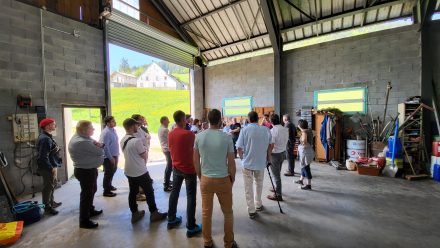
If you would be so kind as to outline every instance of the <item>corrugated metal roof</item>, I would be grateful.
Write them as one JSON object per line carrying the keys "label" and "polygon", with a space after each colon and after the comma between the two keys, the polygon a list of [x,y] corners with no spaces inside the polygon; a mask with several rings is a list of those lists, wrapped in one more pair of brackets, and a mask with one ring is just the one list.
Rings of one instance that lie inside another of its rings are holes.
{"label": "corrugated metal roof", "polygon": [[[281,28],[283,41],[285,43],[296,41],[333,32],[362,26],[370,24],[412,15],[412,10],[417,0],[399,1],[375,0],[278,0],[274,0],[276,10],[279,24]],[[299,8],[309,16],[302,14],[288,3],[289,2]]]}
{"label": "corrugated metal roof", "polygon": [[[200,48],[203,56],[209,61],[270,47],[271,45],[267,29],[265,25],[259,0],[162,0],[180,23],[181,27],[188,32]],[[283,41],[287,43],[338,31],[403,17],[410,16],[417,1],[413,0],[272,0],[275,8],[275,12]]]}
{"label": "corrugated metal roof", "polygon": [[204,56],[209,60],[213,60],[259,49],[271,46],[269,39],[264,36],[267,32],[262,15],[259,0],[238,0],[234,1],[222,0],[164,0],[164,2],[171,11],[176,17],[182,26],[192,37],[200,47]]}

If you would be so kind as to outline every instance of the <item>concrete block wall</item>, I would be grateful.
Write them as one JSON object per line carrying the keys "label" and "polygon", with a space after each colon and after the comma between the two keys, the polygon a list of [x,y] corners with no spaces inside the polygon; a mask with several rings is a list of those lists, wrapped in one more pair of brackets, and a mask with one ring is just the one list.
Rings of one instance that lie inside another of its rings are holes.
{"label": "concrete block wall", "polygon": [[[0,100],[0,150],[5,153],[10,164],[4,171],[16,194],[23,190],[22,181],[26,186],[26,192],[30,192],[31,178],[30,173],[25,174],[27,170],[17,168],[14,164],[14,151],[15,145],[12,139],[12,123],[6,119],[15,112],[16,98],[18,94],[32,95],[34,106],[44,106],[43,94],[40,13],[40,9],[12,0],[0,0],[1,9],[0,14]],[[45,47],[47,94],[48,98],[47,115],[55,119],[58,123],[56,141],[65,150],[62,126],[62,104],[75,104],[99,106],[105,106],[105,85],[103,31],[73,20],[44,11],[44,25],[72,33],[75,28],[80,34],[79,38],[51,30],[45,28]],[[58,177],[62,182],[67,180],[65,166],[58,171]],[[31,149],[25,145],[21,148],[23,155],[31,155]],[[34,177],[37,189],[41,188],[41,178]],[[21,166],[26,167],[29,158],[22,159]],[[19,113],[28,112],[18,109]]]}
{"label": "concrete block wall", "polygon": [[191,74],[193,78],[190,92],[191,94],[191,114],[194,118],[203,119],[203,111],[204,107],[203,104],[204,100],[203,91],[203,71],[204,69],[200,67],[196,67],[192,70],[192,74]]}
{"label": "concrete block wall", "polygon": [[261,107],[274,106],[274,58],[272,54],[270,54],[228,63],[214,66],[209,66],[206,68],[205,79],[205,108],[221,108],[223,98],[245,96],[253,96],[254,107]]}
{"label": "concrete block wall", "polygon": [[[385,102],[385,95],[387,82],[391,82],[393,88],[390,94],[387,112],[394,116],[397,112],[397,104],[403,102],[407,97],[421,94],[421,37],[416,26],[411,26],[334,41],[286,52],[282,58],[281,93],[281,112],[293,114],[304,105],[313,106],[314,90],[320,90],[367,86],[369,97],[369,108],[372,112],[373,116],[382,115]],[[299,118],[295,116],[295,123]]]}

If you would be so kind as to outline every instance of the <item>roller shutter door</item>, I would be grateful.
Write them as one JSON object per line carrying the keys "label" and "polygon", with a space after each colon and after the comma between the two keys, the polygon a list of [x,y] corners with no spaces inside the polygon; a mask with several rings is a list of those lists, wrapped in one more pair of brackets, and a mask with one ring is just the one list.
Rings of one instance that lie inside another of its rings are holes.
{"label": "roller shutter door", "polygon": [[133,49],[185,67],[189,68],[193,67],[194,56],[198,56],[199,52],[198,48],[190,45],[158,30],[117,10],[113,9],[110,14],[106,16],[106,26],[105,28],[108,42],[128,47]]}

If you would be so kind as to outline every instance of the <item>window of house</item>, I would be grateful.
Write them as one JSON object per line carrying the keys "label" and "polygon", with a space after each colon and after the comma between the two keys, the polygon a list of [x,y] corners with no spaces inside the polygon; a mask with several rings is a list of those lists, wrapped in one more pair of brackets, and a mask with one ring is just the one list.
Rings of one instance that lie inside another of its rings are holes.
{"label": "window of house", "polygon": [[113,0],[113,8],[114,8],[138,20],[140,19],[139,8],[139,0]]}
{"label": "window of house", "polygon": [[167,76],[164,76],[164,80],[167,80]]}
{"label": "window of house", "polygon": [[340,110],[345,113],[357,113],[357,112],[365,114],[367,113],[367,87],[356,87],[352,88],[346,88],[326,90],[314,91],[314,103],[315,109],[319,110],[331,108],[336,108]]}

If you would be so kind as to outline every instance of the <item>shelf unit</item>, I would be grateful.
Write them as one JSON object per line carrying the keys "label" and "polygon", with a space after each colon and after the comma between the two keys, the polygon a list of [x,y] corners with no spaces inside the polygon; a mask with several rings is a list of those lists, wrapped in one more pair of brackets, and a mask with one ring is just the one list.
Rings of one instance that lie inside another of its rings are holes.
{"label": "shelf unit", "polygon": [[[412,117],[410,121],[411,124],[402,129],[399,134],[403,145],[410,158],[412,163],[416,170],[420,170],[425,167],[421,165],[421,153],[424,152],[423,139],[423,107],[419,112]],[[418,103],[398,103],[399,123],[401,124],[421,105]],[[404,166],[405,171],[411,171],[409,163],[406,162]],[[408,160],[407,159],[404,153],[404,161]],[[420,138],[417,140],[413,139]]]}

